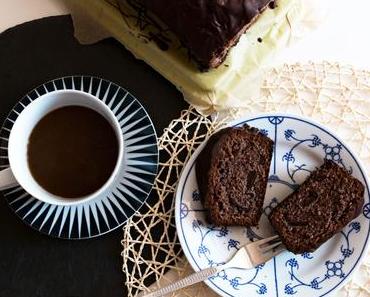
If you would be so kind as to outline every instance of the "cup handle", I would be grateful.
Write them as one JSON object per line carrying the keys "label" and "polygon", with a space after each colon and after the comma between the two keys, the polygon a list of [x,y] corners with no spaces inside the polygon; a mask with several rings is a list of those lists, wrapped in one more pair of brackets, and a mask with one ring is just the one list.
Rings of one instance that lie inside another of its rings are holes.
{"label": "cup handle", "polygon": [[14,187],[18,185],[18,183],[14,176],[12,171],[11,168],[8,168],[1,171],[0,172],[0,190],[4,190],[9,188]]}

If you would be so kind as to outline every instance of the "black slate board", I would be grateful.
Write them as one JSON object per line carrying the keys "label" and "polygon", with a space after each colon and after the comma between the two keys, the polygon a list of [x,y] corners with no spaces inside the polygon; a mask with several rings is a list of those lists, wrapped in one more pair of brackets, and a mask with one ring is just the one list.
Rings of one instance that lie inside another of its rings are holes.
{"label": "black slate board", "polygon": [[[0,34],[0,121],[2,122],[10,110],[21,97],[36,86],[48,80],[67,75],[82,74],[98,76],[112,81],[124,87],[140,100],[152,118],[159,136],[171,120],[179,116],[181,110],[187,108],[187,104],[183,101],[180,93],[167,81],[143,62],[137,60],[115,40],[108,39],[91,46],[81,46],[73,37],[73,28],[70,16],[60,16],[33,21],[16,27]],[[13,214],[3,199],[0,198],[0,297],[16,296],[21,297],[62,297],[127,296],[124,284],[124,276],[121,270],[122,260],[120,255],[122,234],[121,229],[99,238],[81,241],[67,241],[50,238],[40,234],[24,224]]]}

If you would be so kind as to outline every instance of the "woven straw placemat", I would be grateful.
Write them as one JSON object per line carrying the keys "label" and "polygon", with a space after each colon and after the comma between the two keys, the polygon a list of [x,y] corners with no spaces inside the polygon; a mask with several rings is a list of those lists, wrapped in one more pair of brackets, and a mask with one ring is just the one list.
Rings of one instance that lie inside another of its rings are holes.
{"label": "woven straw placemat", "polygon": [[[159,140],[161,159],[159,173],[154,188],[158,201],[153,205],[147,205],[148,211],[142,214],[137,214],[130,219],[123,230],[123,271],[126,276],[126,285],[129,291],[129,296],[136,296],[140,290],[145,290],[153,281],[155,286],[161,286],[185,276],[192,271],[182,253],[175,228],[174,215],[174,196],[176,185],[183,166],[200,143],[216,129],[222,127],[225,123],[242,115],[254,115],[258,113],[279,111],[303,115],[320,122],[337,133],[360,157],[368,172],[370,163],[370,72],[336,64],[325,63],[319,64],[312,63],[303,65],[285,65],[280,68],[273,69],[266,73],[266,79],[263,85],[260,98],[249,102],[247,110],[231,110],[226,114],[217,114],[210,118],[203,117],[191,108],[182,112],[180,117],[172,121]],[[338,292],[335,296],[370,296],[370,253],[348,284]],[[213,292],[202,283],[173,294],[173,296],[215,296]]]}

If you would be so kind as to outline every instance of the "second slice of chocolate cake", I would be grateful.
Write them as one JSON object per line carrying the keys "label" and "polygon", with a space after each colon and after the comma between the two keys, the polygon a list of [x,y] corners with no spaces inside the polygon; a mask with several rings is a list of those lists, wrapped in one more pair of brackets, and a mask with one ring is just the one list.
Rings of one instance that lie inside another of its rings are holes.
{"label": "second slice of chocolate cake", "polygon": [[326,160],[322,166],[311,174],[307,180],[293,193],[281,202],[271,213],[269,218],[272,225],[280,236],[287,249],[294,253],[312,252],[334,235],[339,232],[352,220],[360,214],[364,201],[364,186],[360,181],[353,177],[344,169],[332,161]]}
{"label": "second slice of chocolate cake", "polygon": [[227,128],[220,131],[215,134],[210,138],[202,152],[198,157],[196,165],[196,173],[201,196],[205,207],[208,208],[208,218],[210,222],[216,225],[222,225],[226,226],[231,225],[256,226],[261,216],[262,212],[273,148],[273,141],[259,132],[254,128],[247,126],[235,128]]}

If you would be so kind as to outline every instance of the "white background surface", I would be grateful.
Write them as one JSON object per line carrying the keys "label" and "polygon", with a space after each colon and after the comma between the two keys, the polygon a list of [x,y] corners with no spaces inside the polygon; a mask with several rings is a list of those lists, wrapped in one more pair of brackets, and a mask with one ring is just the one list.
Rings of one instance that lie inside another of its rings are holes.
{"label": "white background surface", "polygon": [[340,62],[354,65],[357,67],[370,69],[370,0],[305,0],[310,1],[322,2],[322,5],[329,6],[329,12],[323,24],[313,32],[305,36],[304,39],[282,53],[278,60],[280,63],[285,62],[289,63],[298,61],[303,62],[311,60],[319,62],[325,60],[332,62]]}
{"label": "white background surface", "polygon": [[[315,31],[307,35],[300,41],[282,52],[277,58],[276,63],[288,63],[312,61],[320,62],[324,60],[351,64],[359,68],[370,69],[370,0],[304,0],[307,1],[313,1],[323,6],[322,12],[329,5],[330,9],[329,13],[324,23]],[[0,32],[17,24],[34,19],[52,15],[67,14],[68,10],[63,6],[63,0],[0,0]]]}

